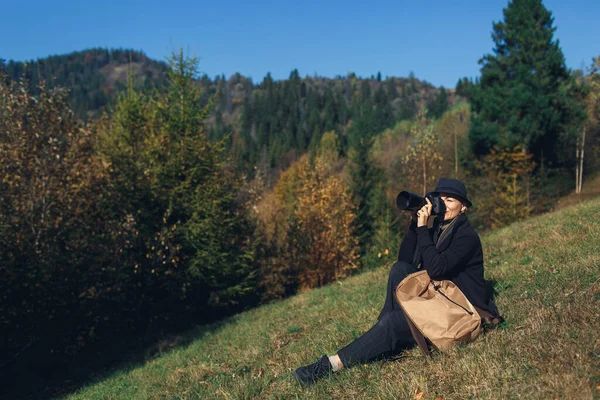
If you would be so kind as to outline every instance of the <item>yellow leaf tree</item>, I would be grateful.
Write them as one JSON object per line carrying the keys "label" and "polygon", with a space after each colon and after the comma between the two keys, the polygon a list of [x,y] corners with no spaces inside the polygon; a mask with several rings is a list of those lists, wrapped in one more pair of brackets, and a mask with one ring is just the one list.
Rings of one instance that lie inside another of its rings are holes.
{"label": "yellow leaf tree", "polygon": [[468,103],[461,103],[444,114],[437,123],[435,128],[440,134],[440,147],[444,154],[453,155],[447,157],[443,160],[442,167],[443,174],[447,176],[452,176],[459,180],[461,176],[460,169],[461,159],[465,160],[469,145],[467,138],[470,125],[470,111]]}
{"label": "yellow leaf tree", "polygon": [[262,242],[261,249],[261,285],[265,291],[264,298],[278,298],[287,296],[298,289],[302,290],[324,285],[332,281],[346,277],[357,267],[358,245],[354,224],[356,208],[352,201],[348,186],[342,179],[332,173],[331,164],[320,155],[312,159],[307,154],[282,174],[273,192],[265,195],[257,206],[260,233]]}
{"label": "yellow leaf tree", "polygon": [[403,161],[406,175],[409,179],[411,186],[416,185],[420,180],[421,191],[424,196],[427,192],[427,188],[434,183],[437,177],[436,172],[440,171],[443,158],[440,152],[439,145],[440,139],[427,116],[427,109],[421,108],[411,129],[411,135],[413,139],[413,143],[408,147],[406,156]]}
{"label": "yellow leaf tree", "polygon": [[303,160],[299,169],[299,178],[304,183],[298,192],[296,216],[302,237],[302,245],[307,255],[307,263],[300,273],[300,289],[319,286],[347,276],[358,266],[354,263],[358,257],[358,240],[355,236],[353,224],[356,217],[356,211],[348,189],[342,180],[336,176],[326,174],[326,165],[321,158],[316,158],[314,165],[310,165],[307,159]]}
{"label": "yellow leaf tree", "polygon": [[492,149],[482,162],[476,162],[476,166],[484,172],[491,187],[489,195],[481,199],[481,206],[483,213],[489,216],[492,227],[499,227],[529,216],[532,212],[530,184],[531,175],[536,165],[532,160],[533,155],[525,151],[519,145],[511,149]]}

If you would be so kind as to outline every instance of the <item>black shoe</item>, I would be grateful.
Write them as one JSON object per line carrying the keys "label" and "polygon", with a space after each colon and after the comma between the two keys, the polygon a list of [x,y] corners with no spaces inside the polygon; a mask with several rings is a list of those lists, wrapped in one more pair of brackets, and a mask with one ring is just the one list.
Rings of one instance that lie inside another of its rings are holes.
{"label": "black shoe", "polygon": [[309,386],[313,384],[318,380],[331,375],[333,371],[333,368],[327,356],[323,355],[319,360],[312,364],[296,369],[293,375],[296,380],[304,387]]}

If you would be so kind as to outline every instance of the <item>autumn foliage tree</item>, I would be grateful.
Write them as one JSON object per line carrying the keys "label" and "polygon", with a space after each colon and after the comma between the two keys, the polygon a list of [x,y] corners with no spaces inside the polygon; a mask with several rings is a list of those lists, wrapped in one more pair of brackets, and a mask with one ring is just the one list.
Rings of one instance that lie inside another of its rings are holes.
{"label": "autumn foliage tree", "polygon": [[[58,351],[72,355],[89,340],[93,340],[100,320],[98,299],[119,296],[114,283],[118,278],[112,258],[120,249],[120,241],[127,240],[119,223],[111,220],[110,215],[103,207],[108,192],[107,177],[99,158],[94,154],[90,132],[76,121],[66,102],[66,93],[58,89],[49,90],[42,84],[36,97],[28,93],[25,82],[5,84],[5,79],[0,77],[0,193],[0,333],[5,340],[0,364],[16,368],[31,353],[39,361],[51,359]],[[30,372],[37,370],[30,364]]]}
{"label": "autumn foliage tree", "polygon": [[487,189],[487,195],[481,197],[480,213],[484,214],[489,220],[487,225],[496,228],[529,217],[533,210],[533,205],[531,185],[531,177],[536,165],[532,159],[533,155],[523,150],[518,145],[511,149],[491,149],[490,154],[481,161],[476,162],[477,168],[484,172],[485,182]]}
{"label": "autumn foliage tree", "polygon": [[442,172],[445,176],[452,177],[459,179],[463,178],[466,173],[464,165],[471,155],[469,142],[467,137],[470,123],[470,112],[469,105],[463,102],[444,113],[434,127],[439,132],[440,142],[440,152],[446,155],[442,162]]}
{"label": "autumn foliage tree", "polygon": [[304,256],[293,237],[298,229],[292,214],[288,213],[283,202],[272,192],[262,194],[255,207],[256,217],[258,222],[257,237],[259,244],[257,251],[258,261],[260,266],[259,275],[259,286],[264,300],[280,299],[288,296],[296,292],[298,288],[298,272],[303,264]]}
{"label": "autumn foliage tree", "polygon": [[435,181],[437,177],[437,173],[441,168],[441,162],[443,158],[439,150],[439,137],[433,126],[427,116],[427,109],[421,108],[411,128],[411,135],[413,140],[408,149],[403,161],[405,167],[406,175],[415,187],[421,187],[421,191],[423,196],[427,193],[428,189]]}
{"label": "autumn foliage tree", "polygon": [[276,298],[291,294],[295,291],[320,286],[347,276],[358,267],[358,240],[355,234],[354,221],[356,217],[356,208],[352,201],[349,189],[341,178],[332,173],[331,165],[322,156],[310,157],[307,154],[283,173],[273,193],[267,194],[257,207],[258,213],[259,227],[263,240],[261,247],[261,284],[265,293],[264,298]]}
{"label": "autumn foliage tree", "polygon": [[354,235],[353,225],[356,211],[349,192],[342,179],[334,175],[327,176],[325,166],[322,160],[317,158],[313,166],[306,162],[300,166],[298,177],[304,184],[298,189],[296,216],[301,236],[301,245],[307,257],[307,262],[300,272],[299,276],[300,288],[308,288],[321,286],[332,281],[346,277],[357,267],[358,249],[358,240]]}

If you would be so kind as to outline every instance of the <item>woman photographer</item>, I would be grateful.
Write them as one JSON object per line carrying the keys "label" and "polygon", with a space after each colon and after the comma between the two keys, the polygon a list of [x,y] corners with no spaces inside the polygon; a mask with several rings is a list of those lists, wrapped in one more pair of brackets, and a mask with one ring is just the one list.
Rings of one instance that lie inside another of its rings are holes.
{"label": "woman photographer", "polygon": [[437,218],[431,229],[427,228],[432,211],[432,205],[429,200],[413,217],[411,224],[401,243],[397,261],[392,267],[388,279],[385,302],[375,325],[368,331],[330,357],[324,355],[314,363],[297,369],[294,373],[294,378],[303,386],[307,386],[341,369],[355,364],[384,359],[416,345],[403,312],[395,299],[394,292],[397,285],[408,275],[424,268],[432,279],[453,281],[473,305],[488,312],[494,316],[498,316],[498,311],[492,300],[484,277],[483,254],[480,238],[470,225],[465,212],[472,205],[468,199],[465,185],[457,179],[441,178],[432,194],[441,198],[445,205],[445,214]]}

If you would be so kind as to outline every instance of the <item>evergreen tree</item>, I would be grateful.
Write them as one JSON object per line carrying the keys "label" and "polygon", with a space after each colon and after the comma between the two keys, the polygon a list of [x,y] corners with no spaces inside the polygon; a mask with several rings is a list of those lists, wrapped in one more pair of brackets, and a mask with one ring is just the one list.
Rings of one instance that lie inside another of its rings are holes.
{"label": "evergreen tree", "polygon": [[130,87],[126,95],[122,95],[115,109],[113,126],[100,138],[104,156],[111,166],[112,178],[119,194],[116,198],[117,211],[130,213],[141,235],[136,250],[145,256],[136,268],[137,278],[144,289],[140,295],[146,307],[153,306],[153,312],[159,313],[158,304],[150,302],[161,297],[164,305],[182,302],[190,307],[180,309],[181,313],[242,302],[253,294],[254,282],[251,245],[248,238],[252,228],[237,200],[239,179],[225,168],[223,142],[210,143],[205,131],[205,121],[213,103],[203,106],[200,91],[195,81],[197,64],[196,60],[187,58],[181,53],[171,58],[168,74],[168,91],[151,98],[139,95]]}
{"label": "evergreen tree", "polygon": [[481,78],[470,92],[473,110],[470,138],[476,154],[486,154],[493,146],[512,147],[520,145],[540,158],[554,159],[556,147],[562,133],[567,131],[581,113],[581,107],[572,101],[574,85],[557,40],[553,39],[554,31],[552,14],[544,6],[541,0],[512,0],[504,10],[504,20],[493,25],[494,54],[484,56],[481,60]]}
{"label": "evergreen tree", "polygon": [[455,90],[455,94],[458,96],[465,97],[463,98],[469,99],[471,98],[470,94],[470,90],[471,90],[473,86],[473,82],[467,78],[465,77],[464,77],[458,80]]}
{"label": "evergreen tree", "polygon": [[372,208],[374,204],[372,200],[375,189],[383,176],[381,169],[374,164],[369,155],[374,141],[370,138],[360,138],[354,147],[350,150],[350,158],[352,162],[350,169],[351,189],[354,201],[357,205],[356,222],[356,232],[359,242],[361,256],[365,255],[371,244],[374,229],[373,220],[374,210]]}
{"label": "evergreen tree", "polygon": [[376,91],[374,95],[374,112],[375,114],[372,122],[374,125],[373,129],[378,133],[393,125],[394,119],[393,113],[390,100],[387,93],[381,84]]}
{"label": "evergreen tree", "polygon": [[396,255],[393,250],[398,244],[398,220],[394,217],[392,205],[386,194],[386,190],[389,186],[385,179],[380,179],[374,189],[370,204],[372,212],[373,230],[373,234],[371,240],[371,246],[367,250],[367,254],[363,262],[363,268],[371,268],[379,266],[383,263],[393,263]]}
{"label": "evergreen tree", "polygon": [[441,117],[448,109],[449,105],[447,91],[442,87],[438,92],[437,96],[431,101],[428,107],[429,112],[429,116],[436,119]]}
{"label": "evergreen tree", "polygon": [[386,79],[386,83],[388,96],[391,99],[395,99],[398,95],[396,84],[396,79],[392,77]]}

